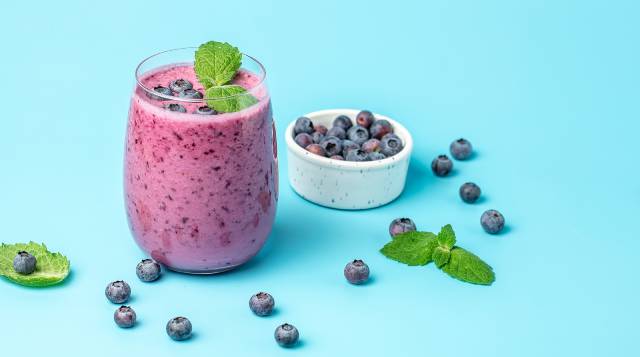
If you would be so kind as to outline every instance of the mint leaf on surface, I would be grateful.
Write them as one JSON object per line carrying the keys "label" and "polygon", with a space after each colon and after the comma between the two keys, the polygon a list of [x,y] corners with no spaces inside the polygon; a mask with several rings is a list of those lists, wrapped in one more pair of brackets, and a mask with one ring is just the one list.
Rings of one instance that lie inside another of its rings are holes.
{"label": "mint leaf on surface", "polygon": [[199,81],[206,89],[214,86],[221,86],[231,81],[240,67],[242,59],[242,54],[237,48],[225,42],[210,41],[199,46],[195,53],[194,70]]}
{"label": "mint leaf on surface", "polygon": [[442,267],[441,269],[453,278],[466,282],[483,285],[491,285],[495,280],[495,275],[491,267],[475,255],[459,247],[454,247],[450,252],[449,262]]}
{"label": "mint leaf on surface", "polygon": [[439,246],[434,249],[434,250],[432,258],[436,266],[439,268],[448,263],[450,258],[450,250],[447,249]]}
{"label": "mint leaf on surface", "polygon": [[393,240],[385,245],[380,251],[386,257],[411,266],[424,265],[432,261],[433,252],[436,246],[436,235],[430,232],[420,232],[412,231],[397,235]]}
{"label": "mint leaf on surface", "polygon": [[[43,287],[57,284],[61,282],[68,276],[70,269],[70,262],[65,256],[59,253],[53,253],[49,252],[44,244],[38,244],[33,241],[28,243],[6,244],[2,243],[0,246],[0,275],[17,284],[33,287]],[[26,275],[16,273],[13,267],[13,259],[19,251],[26,251],[35,256],[37,261],[36,265],[36,269],[32,274]]]}
{"label": "mint leaf on surface", "polygon": [[246,108],[258,102],[258,100],[246,91],[243,87],[236,85],[229,85],[227,86],[219,86],[211,87],[206,90],[207,105],[219,112],[227,113],[232,112],[236,112]]}
{"label": "mint leaf on surface", "polygon": [[449,223],[441,229],[437,236],[438,245],[449,250],[455,245],[456,241],[456,237],[452,227]]}

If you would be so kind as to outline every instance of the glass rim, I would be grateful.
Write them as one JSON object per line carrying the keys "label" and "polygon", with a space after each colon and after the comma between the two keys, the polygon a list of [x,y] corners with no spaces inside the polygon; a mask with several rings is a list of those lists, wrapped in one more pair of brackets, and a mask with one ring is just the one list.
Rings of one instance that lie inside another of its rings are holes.
{"label": "glass rim", "polygon": [[[142,74],[140,72],[142,66],[150,60],[166,53],[184,50],[196,50],[198,47],[187,46],[189,47],[174,48],[157,52],[143,59],[136,67],[135,71],[136,85],[138,86],[148,94],[151,94],[166,100],[176,101],[190,103],[204,103],[208,100],[224,100],[238,97],[246,94],[245,92],[224,97],[208,98],[204,97],[200,99],[181,98],[157,92],[152,88],[145,86],[141,81]],[[265,82],[267,73],[263,64],[254,57],[242,52],[241,51],[242,56],[247,58],[257,64],[261,73],[257,73],[259,80],[256,84],[249,88],[245,88],[248,93],[252,93]]]}

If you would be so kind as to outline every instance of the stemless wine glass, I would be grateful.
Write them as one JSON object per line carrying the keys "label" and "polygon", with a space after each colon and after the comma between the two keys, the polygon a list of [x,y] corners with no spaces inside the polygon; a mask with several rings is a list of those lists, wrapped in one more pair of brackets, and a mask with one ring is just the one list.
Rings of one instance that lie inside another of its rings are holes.
{"label": "stemless wine glass", "polygon": [[[182,48],[157,53],[143,60],[136,69],[136,85],[133,92],[129,111],[124,162],[124,186],[126,209],[130,230],[138,245],[154,259],[175,271],[198,274],[216,273],[232,269],[244,263],[256,255],[265,242],[272,228],[276,209],[278,176],[275,130],[273,123],[270,99],[265,80],[266,73],[263,66],[255,59],[247,55],[242,55],[242,66],[231,83],[244,87],[256,100],[254,105],[236,112],[216,113],[207,106],[210,100],[168,92],[171,80],[184,79],[189,81],[198,92],[205,94],[202,85],[197,81],[193,68],[194,48]],[[234,101],[236,97],[230,96],[216,100]]]}

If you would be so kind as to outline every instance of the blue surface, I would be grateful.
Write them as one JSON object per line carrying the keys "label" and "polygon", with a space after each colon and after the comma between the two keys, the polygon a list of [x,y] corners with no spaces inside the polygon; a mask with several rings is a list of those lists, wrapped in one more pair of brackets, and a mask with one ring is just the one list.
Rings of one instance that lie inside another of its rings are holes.
{"label": "blue surface", "polygon": [[[343,2],[191,1],[186,8],[175,2],[118,1],[35,4],[15,1],[4,5],[0,24],[3,112],[0,145],[1,241],[42,241],[71,258],[73,273],[64,285],[48,289],[26,289],[0,279],[0,296],[2,356],[16,355],[28,348],[32,355],[152,355],[271,356],[298,354],[308,356],[412,356],[572,356],[633,355],[637,351],[640,237],[639,92],[638,2],[629,1],[441,1],[420,5],[410,2]],[[396,202],[379,209],[356,212],[330,210],[305,202],[293,193],[282,174],[277,220],[269,243],[257,258],[236,272],[205,278],[168,273],[157,283],[143,284],[135,278],[134,266],[143,256],[132,241],[125,220],[121,180],[124,131],[135,66],[142,58],[159,50],[197,44],[211,39],[226,40],[262,60],[267,69],[280,140],[281,174],[287,166],[282,136],[286,124],[301,113],[337,107],[369,108],[402,121],[417,138],[406,191]],[[473,286],[450,279],[432,266],[410,268],[384,258],[377,251],[387,240],[387,224],[394,217],[411,215],[422,229],[433,230],[451,222],[462,245],[492,264],[498,279],[492,287]],[[116,278],[130,281],[140,324],[132,330],[117,329],[112,320],[113,306],[102,296],[105,285]],[[470,139],[478,151],[473,161],[457,162],[454,176],[438,180],[429,172],[429,161],[459,135]],[[348,286],[341,274],[345,263],[356,256],[367,260],[373,272],[373,283],[359,287]],[[191,317],[196,337],[187,343],[175,343],[165,336],[164,323],[175,315]],[[295,351],[280,349],[273,341],[273,329],[285,320],[299,327],[303,343]],[[253,317],[246,302],[259,289],[273,293],[278,307],[275,317]],[[479,224],[480,213],[489,207],[501,210],[509,221],[505,235],[484,235]],[[465,205],[457,196],[458,186],[465,181],[476,181],[486,193],[481,204]]]}

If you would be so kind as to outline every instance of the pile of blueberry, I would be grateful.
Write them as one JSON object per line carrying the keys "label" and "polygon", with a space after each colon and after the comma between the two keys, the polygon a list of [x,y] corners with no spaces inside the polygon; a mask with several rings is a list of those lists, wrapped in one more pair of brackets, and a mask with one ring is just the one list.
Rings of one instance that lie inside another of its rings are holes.
{"label": "pile of blueberry", "polygon": [[356,114],[355,125],[347,115],[341,115],[335,118],[330,129],[320,124],[315,125],[308,117],[301,117],[296,120],[293,131],[294,139],[297,144],[311,153],[337,160],[356,161],[374,161],[390,157],[400,152],[403,148],[402,140],[393,132],[393,128],[390,122],[384,119],[376,119],[370,111],[364,110]]}
{"label": "pile of blueberry", "polygon": [[[491,209],[484,212],[481,217],[480,221],[483,228],[487,233],[494,234],[500,233],[503,229],[505,224],[504,216],[497,210]],[[458,160],[467,160],[472,156],[473,150],[471,143],[463,137],[454,141],[450,145],[450,152],[453,157]],[[443,177],[449,175],[453,168],[453,163],[446,154],[440,154],[431,162],[431,168],[436,176]],[[479,198],[481,194],[481,190],[479,186],[472,182],[466,182],[459,188],[459,194],[462,200],[467,203],[475,203]]]}
{"label": "pile of blueberry", "polygon": [[[185,79],[177,79],[170,82],[168,86],[155,86],[153,89],[154,92],[167,96],[172,96],[184,99],[203,99],[203,94],[199,91],[193,88],[193,84],[189,81]],[[194,111],[194,114],[209,115],[214,115],[219,113],[208,106],[201,106]],[[177,103],[169,103],[164,106],[165,109],[176,112],[186,113],[187,109],[183,106]],[[165,101],[169,99],[147,91],[147,96],[152,99],[159,101]]]}

